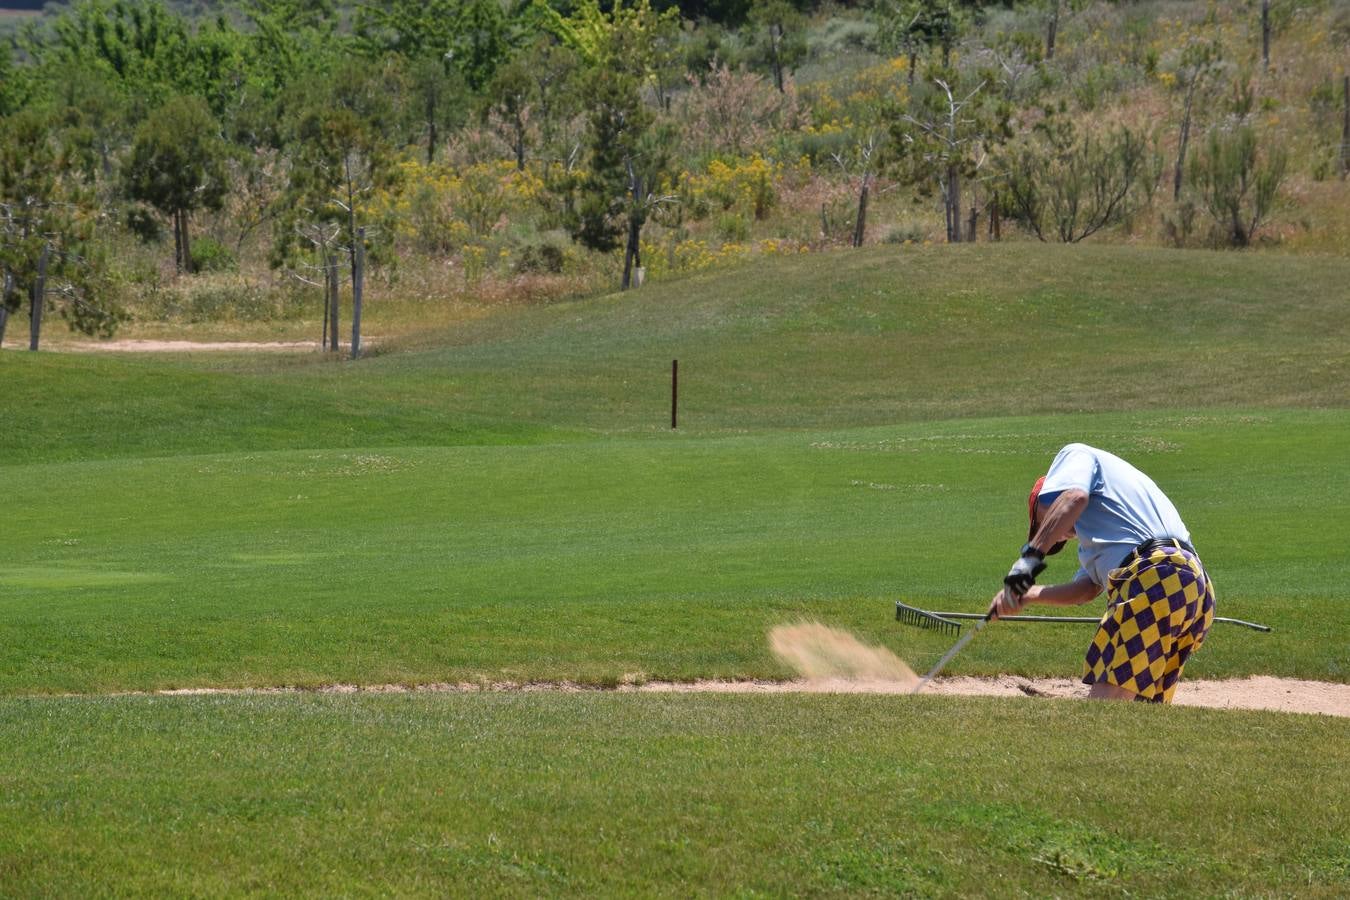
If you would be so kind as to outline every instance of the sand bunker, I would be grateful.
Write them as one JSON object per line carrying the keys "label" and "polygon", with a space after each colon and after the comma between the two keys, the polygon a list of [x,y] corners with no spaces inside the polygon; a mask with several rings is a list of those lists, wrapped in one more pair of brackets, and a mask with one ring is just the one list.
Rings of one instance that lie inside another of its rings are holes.
{"label": "sand bunker", "polygon": [[[829,693],[910,694],[919,680],[912,668],[887,649],[863,643],[849,633],[813,622],[774,627],[768,636],[772,652],[801,676],[793,681],[743,680],[706,680],[690,682],[651,681],[639,673],[627,676],[617,685],[608,687],[564,681],[538,682],[456,682],[416,684],[329,684],[316,687],[214,688],[187,688],[148,692],[157,695],[233,695],[319,693],[340,694],[369,693],[611,692],[626,693]],[[1262,710],[1350,717],[1350,684],[1309,681],[1265,676],[1223,681],[1182,680],[1173,703],[1178,706]],[[1086,699],[1088,688],[1075,679],[1001,675],[992,677],[951,676],[937,678],[926,686],[923,694],[1033,698]]]}
{"label": "sand bunker", "polygon": [[[820,676],[789,681],[747,680],[709,680],[682,682],[633,680],[611,688],[570,682],[480,682],[360,685],[341,683],[308,688],[286,687],[248,688],[190,688],[128,693],[123,695],[242,695],[311,693],[338,694],[546,692],[571,693],[597,692],[638,693],[793,693],[910,694],[914,683],[902,679],[830,676]],[[1350,717],[1350,684],[1321,682],[1265,676],[1219,681],[1182,680],[1173,705],[1229,709],[1246,709]],[[1007,675],[988,677],[956,676],[936,678],[925,687],[923,695],[972,696],[1074,700],[1087,698],[1087,688],[1076,680],[1064,678],[1029,678]]]}

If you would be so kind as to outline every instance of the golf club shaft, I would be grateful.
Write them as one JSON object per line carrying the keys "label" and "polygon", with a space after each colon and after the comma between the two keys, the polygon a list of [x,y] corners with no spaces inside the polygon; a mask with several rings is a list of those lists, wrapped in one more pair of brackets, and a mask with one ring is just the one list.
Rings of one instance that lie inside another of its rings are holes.
{"label": "golf club shaft", "polygon": [[932,678],[936,676],[953,657],[970,642],[970,640],[988,623],[988,616],[977,616],[979,620],[973,628],[959,639],[918,683],[911,693],[919,693]]}

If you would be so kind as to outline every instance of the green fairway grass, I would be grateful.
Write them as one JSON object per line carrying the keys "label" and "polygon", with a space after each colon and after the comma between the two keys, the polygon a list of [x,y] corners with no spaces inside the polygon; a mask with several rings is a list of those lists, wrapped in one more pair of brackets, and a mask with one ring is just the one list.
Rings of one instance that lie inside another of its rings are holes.
{"label": "green fairway grass", "polygon": [[[771,626],[807,619],[846,629],[926,670],[955,639],[894,622],[894,602],[982,613],[1026,535],[1026,492],[1064,442],[1091,442],[1138,464],[1176,501],[1218,589],[1218,614],[1273,625],[1270,635],[1217,624],[1186,677],[1288,676],[1350,682],[1350,555],[1348,262],[1340,259],[1015,245],[871,250],[768,262],[611,296],[493,309],[468,326],[395,340],[356,364],[320,355],[0,355],[0,895],[498,895],[1343,896],[1349,889],[1346,720],[1275,714],[930,697],[533,694],[156,697],[92,696],[172,688],[572,681],[599,686],[659,679],[792,678],[765,644]],[[949,664],[951,674],[1077,675],[1092,625],[994,623]],[[681,428],[669,429],[670,361],[680,359]],[[1070,579],[1076,566],[1071,553],[1052,559],[1048,577]]]}
{"label": "green fairway grass", "polygon": [[1350,721],[1307,716],[943,697],[540,695],[325,696],[0,700],[0,885],[12,895],[613,896],[1343,896],[1350,882],[1344,825],[1350,816]]}
{"label": "green fairway grass", "polygon": [[[1118,450],[1153,474],[1182,508],[1218,587],[1220,613],[1274,625],[1269,636],[1219,625],[1190,672],[1209,677],[1264,673],[1345,680],[1350,676],[1350,620],[1341,613],[1350,564],[1338,544],[1350,525],[1342,456],[1350,438],[1350,417],[1338,411],[1261,412],[998,419],[828,432],[657,441],[624,439],[537,446],[270,452],[0,467],[0,491],[12,513],[8,560],[0,565],[0,690],[10,693],[81,692],[190,686],[563,679],[605,683],[621,678],[784,677],[763,636],[776,623],[809,617],[856,630],[922,667],[936,658],[948,637],[895,624],[893,602],[982,611],[1024,534],[1024,489],[1064,441],[1080,439]],[[953,671],[1073,674],[1091,631],[1083,625],[995,627],[953,664]],[[1071,578],[1075,563],[1067,556],[1052,561],[1051,575]]]}

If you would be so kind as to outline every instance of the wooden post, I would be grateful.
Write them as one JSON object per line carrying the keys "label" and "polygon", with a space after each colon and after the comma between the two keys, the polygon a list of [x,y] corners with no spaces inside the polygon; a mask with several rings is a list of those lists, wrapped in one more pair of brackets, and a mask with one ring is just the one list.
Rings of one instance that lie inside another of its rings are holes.
{"label": "wooden post", "polygon": [[41,325],[45,296],[45,283],[50,245],[44,244],[39,260],[38,270],[36,280],[32,288],[30,303],[30,351],[37,351],[39,347]]}
{"label": "wooden post", "polygon": [[678,361],[676,358],[672,363],[671,413],[671,428],[676,430],[677,426],[678,392]]}
{"label": "wooden post", "polygon": [[356,230],[356,244],[354,249],[353,266],[353,308],[351,350],[351,359],[356,360],[360,355],[360,337],[363,289],[365,228],[361,227]]}

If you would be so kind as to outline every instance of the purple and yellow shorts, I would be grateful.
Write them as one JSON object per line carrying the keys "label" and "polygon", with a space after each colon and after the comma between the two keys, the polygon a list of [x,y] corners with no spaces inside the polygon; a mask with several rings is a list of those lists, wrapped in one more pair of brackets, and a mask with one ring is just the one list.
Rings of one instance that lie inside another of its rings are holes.
{"label": "purple and yellow shorts", "polygon": [[1201,646],[1214,619],[1214,590],[1200,560],[1190,551],[1165,544],[1143,557],[1136,557],[1108,575],[1107,608],[1085,657],[1083,684],[1105,682],[1134,692],[1139,700],[1158,703],[1171,703],[1186,660]]}

